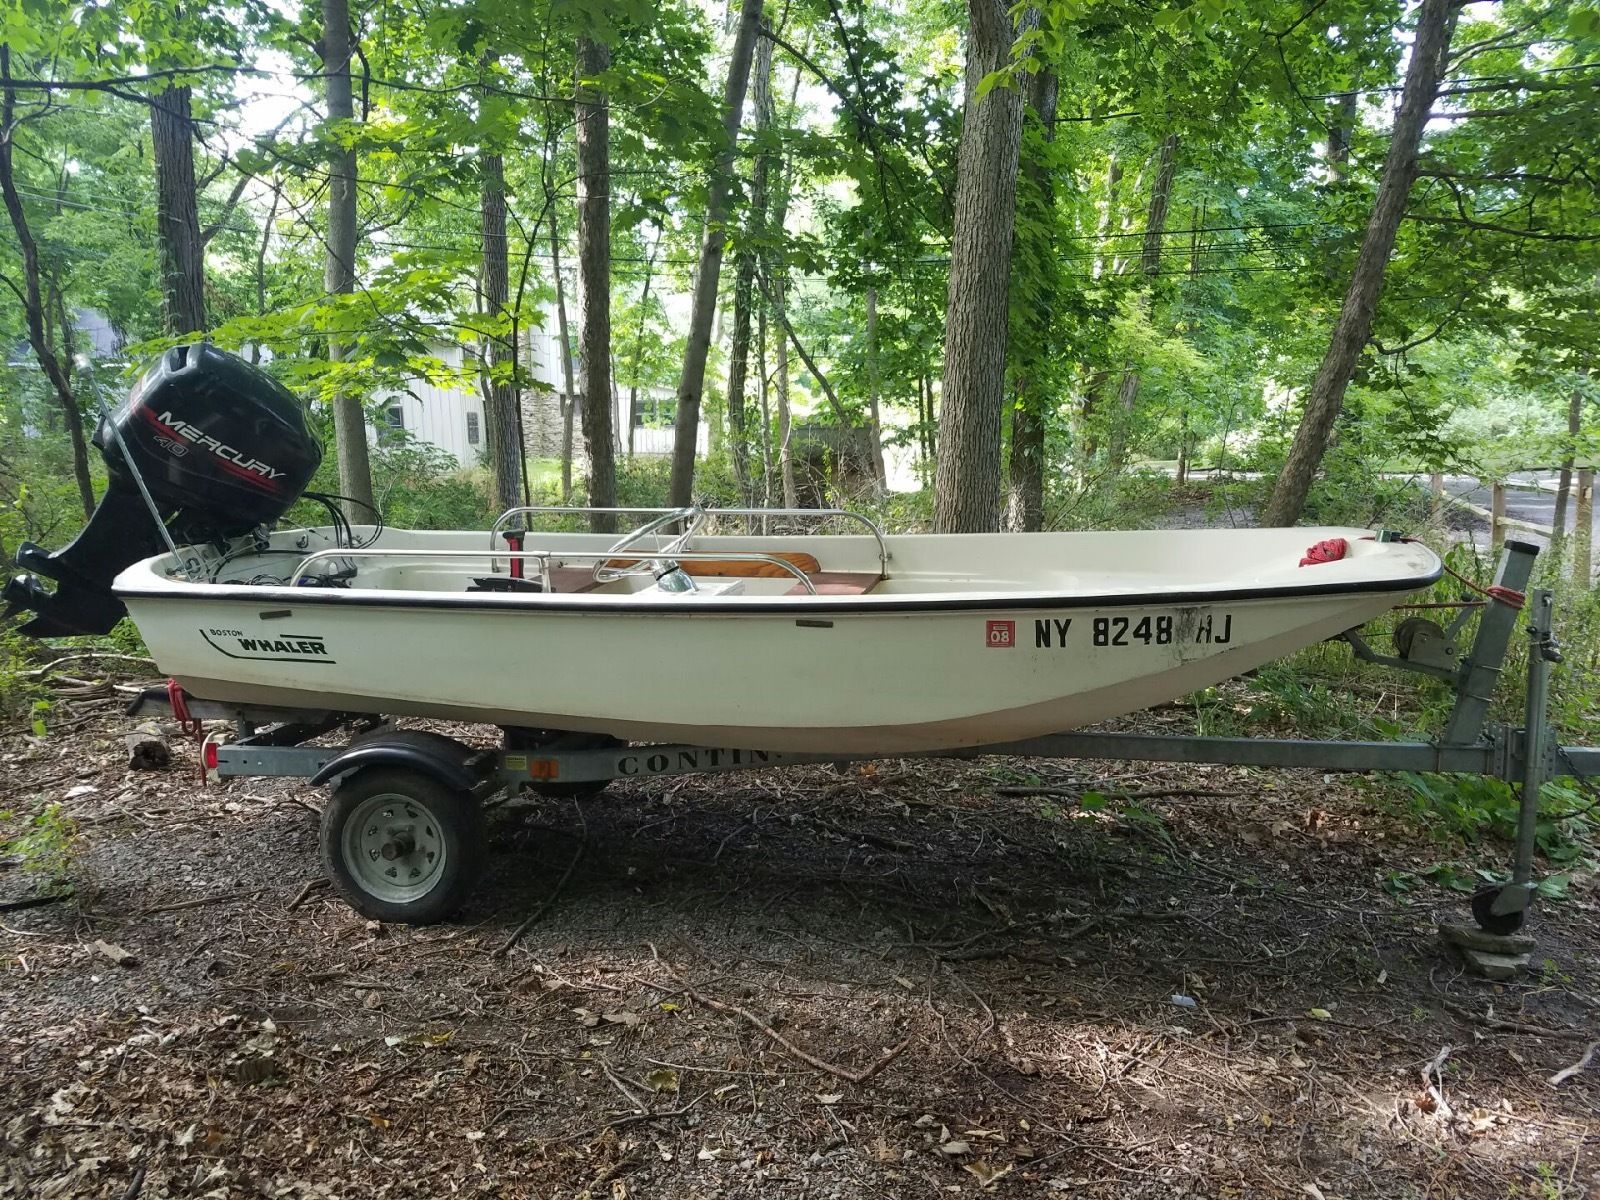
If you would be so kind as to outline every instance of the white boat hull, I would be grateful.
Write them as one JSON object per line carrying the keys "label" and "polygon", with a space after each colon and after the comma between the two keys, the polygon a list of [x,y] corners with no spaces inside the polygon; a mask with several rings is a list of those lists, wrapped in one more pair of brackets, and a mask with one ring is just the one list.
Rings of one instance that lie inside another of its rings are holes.
{"label": "white boat hull", "polygon": [[[632,597],[465,595],[413,589],[297,589],[197,584],[161,579],[149,560],[124,574],[117,585],[160,668],[195,696],[221,701],[448,718],[495,724],[604,733],[632,741],[668,741],[793,752],[895,753],[1000,743],[1068,730],[1160,703],[1231,677],[1365,622],[1438,575],[1437,558],[1421,546],[1366,547],[1349,561],[1302,568],[1282,562],[1317,537],[1361,531],[1272,531],[998,537],[958,547],[979,574],[938,591],[912,588],[921,563],[932,563],[961,538],[893,538],[890,584],[866,596],[674,597],[664,603]],[[1029,591],[990,587],[999,546],[1070,565],[1100,555],[1102,567]],[[1266,541],[1273,545],[1272,570],[1241,583],[1227,560]],[[1188,549],[1198,570],[1160,572],[1158,537]],[[783,539],[783,545],[858,542],[870,539]],[[710,540],[750,548],[763,539]]]}

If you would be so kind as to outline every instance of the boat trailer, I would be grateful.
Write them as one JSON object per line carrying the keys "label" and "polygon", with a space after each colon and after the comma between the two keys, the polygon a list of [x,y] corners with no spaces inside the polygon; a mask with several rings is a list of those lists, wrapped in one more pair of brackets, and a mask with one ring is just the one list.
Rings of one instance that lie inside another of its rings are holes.
{"label": "boat trailer", "polygon": [[[480,748],[437,733],[394,728],[380,716],[217,703],[187,696],[175,685],[149,688],[130,704],[130,716],[168,716],[184,722],[227,721],[235,727],[232,737],[212,733],[203,740],[202,760],[209,777],[300,777],[334,789],[321,817],[321,860],[329,879],[354,908],[371,918],[416,924],[443,920],[459,908],[481,876],[485,849],[483,802],[507,790],[571,796],[595,794],[613,780],[717,773],[800,764],[844,764],[873,756],[783,752],[676,744],[629,745],[601,735],[508,728],[503,749]],[[1526,593],[1538,547],[1510,540],[1482,602],[1468,605],[1448,628],[1414,616],[1397,627],[1395,655],[1377,652],[1356,629],[1341,635],[1360,659],[1442,680],[1456,693],[1451,715],[1438,738],[1425,741],[1270,739],[1084,731],[1006,744],[878,757],[967,759],[990,756],[1221,764],[1349,772],[1402,771],[1472,774],[1504,780],[1519,791],[1519,817],[1509,880],[1480,889],[1472,898],[1473,917],[1487,933],[1507,936],[1522,926],[1537,890],[1534,868],[1539,790],[1552,777],[1600,777],[1600,748],[1554,745],[1548,722],[1549,678],[1562,657],[1553,630],[1553,593],[1545,588]],[[1524,721],[1512,726],[1489,720],[1492,698],[1523,616],[1527,646]],[[1478,625],[1465,655],[1456,643],[1474,614]],[[343,729],[355,735],[341,745],[309,744]]]}

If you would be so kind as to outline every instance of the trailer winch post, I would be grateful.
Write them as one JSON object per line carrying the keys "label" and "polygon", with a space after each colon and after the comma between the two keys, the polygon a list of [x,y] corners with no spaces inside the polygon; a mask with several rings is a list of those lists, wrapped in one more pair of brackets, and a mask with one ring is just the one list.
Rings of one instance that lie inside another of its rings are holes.
{"label": "trailer winch post", "polygon": [[1446,726],[1439,739],[1444,744],[1460,745],[1473,743],[1481,737],[1492,700],[1502,674],[1504,661],[1516,629],[1518,607],[1500,597],[1524,592],[1532,576],[1539,547],[1525,542],[1511,540],[1506,542],[1490,590],[1491,600],[1480,616],[1477,634],[1456,680],[1457,698]]}
{"label": "trailer winch post", "polygon": [[1511,884],[1497,894],[1490,910],[1498,916],[1525,910],[1535,890],[1533,871],[1541,791],[1548,776],[1548,705],[1551,668],[1562,657],[1552,629],[1553,591],[1538,589],[1532,594],[1528,608],[1528,654],[1518,820]]}

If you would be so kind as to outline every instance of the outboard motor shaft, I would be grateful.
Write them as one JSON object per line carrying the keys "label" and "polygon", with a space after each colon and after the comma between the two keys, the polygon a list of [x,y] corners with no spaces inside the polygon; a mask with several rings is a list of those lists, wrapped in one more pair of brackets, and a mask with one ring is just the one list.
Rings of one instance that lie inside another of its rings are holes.
{"label": "outboard motor shaft", "polygon": [[[93,439],[108,467],[108,487],[85,528],[69,545],[53,553],[27,542],[18,549],[15,562],[28,573],[11,578],[3,590],[9,613],[24,610],[36,614],[20,631],[36,637],[107,633],[126,612],[110,586],[121,570],[166,548],[168,536],[179,546],[231,538],[277,521],[297,500],[320,464],[323,449],[308,425],[303,404],[271,376],[234,355],[203,343],[169,349],[140,378],[125,401],[98,425]],[[152,513],[138,487],[141,479],[157,512]],[[51,591],[40,577],[56,582]]]}

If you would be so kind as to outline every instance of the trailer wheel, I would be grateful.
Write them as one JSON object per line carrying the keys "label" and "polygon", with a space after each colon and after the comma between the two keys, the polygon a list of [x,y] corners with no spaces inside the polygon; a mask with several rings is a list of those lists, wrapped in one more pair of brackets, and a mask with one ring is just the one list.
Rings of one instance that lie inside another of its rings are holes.
{"label": "trailer wheel", "polygon": [[325,874],[355,910],[372,919],[417,925],[438,922],[454,914],[466,900],[482,872],[486,841],[484,816],[474,797],[423,773],[402,768],[370,767],[340,781],[322,815],[319,850]]}

